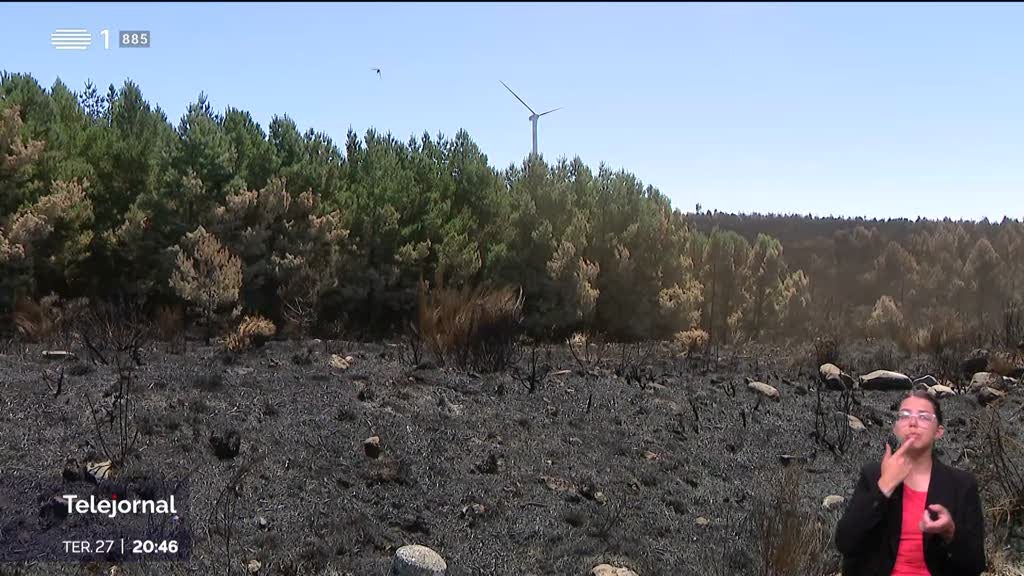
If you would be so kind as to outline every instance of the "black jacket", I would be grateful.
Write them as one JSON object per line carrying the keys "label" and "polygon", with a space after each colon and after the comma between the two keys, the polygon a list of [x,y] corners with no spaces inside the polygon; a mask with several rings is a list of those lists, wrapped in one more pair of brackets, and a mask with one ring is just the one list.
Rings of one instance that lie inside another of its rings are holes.
{"label": "black jacket", "polygon": [[[902,484],[887,498],[877,486],[881,467],[880,462],[870,462],[862,467],[859,480],[854,493],[836,529],[835,539],[837,547],[843,556],[842,576],[889,576],[895,564],[901,531],[903,494]],[[924,550],[925,562],[932,576],[977,576],[986,569],[984,546],[984,522],[977,482],[971,473],[948,466],[934,458],[925,505],[941,504],[949,510],[955,524],[954,539],[947,545],[938,534],[924,534]]]}

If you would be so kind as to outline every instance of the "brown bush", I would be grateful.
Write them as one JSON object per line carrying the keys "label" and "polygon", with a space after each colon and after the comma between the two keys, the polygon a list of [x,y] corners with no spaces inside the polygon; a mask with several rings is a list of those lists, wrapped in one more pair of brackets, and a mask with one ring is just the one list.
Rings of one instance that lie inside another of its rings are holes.
{"label": "brown bush", "polygon": [[451,362],[461,367],[466,367],[485,372],[498,371],[508,366],[514,354],[516,341],[522,324],[523,291],[509,287],[491,291],[481,287],[456,289],[440,288],[428,291],[425,283],[421,281],[419,296],[419,332],[427,348],[443,363]]}
{"label": "brown bush", "polygon": [[1019,348],[1024,348],[1024,304],[1017,300],[1013,300],[1006,305],[1003,310],[1002,344],[1008,348],[1018,347]]}
{"label": "brown bush", "polygon": [[20,298],[16,301],[13,313],[14,321],[18,334],[27,341],[36,343],[48,340],[54,333],[57,326],[56,312],[53,307],[52,300],[44,299],[38,302],[28,298]]}
{"label": "brown bush", "polygon": [[261,346],[276,334],[276,326],[269,320],[260,316],[246,316],[235,331],[225,341],[225,347],[232,352],[241,352]]}
{"label": "brown bush", "polygon": [[815,339],[814,346],[815,370],[822,365],[828,363],[839,365],[841,354],[841,342],[837,336],[823,336]]}
{"label": "brown bush", "polygon": [[[821,521],[811,510],[803,510],[800,506],[800,493],[802,470],[795,464],[786,467],[774,498],[770,500],[762,499],[755,503],[748,519],[755,541],[753,574],[760,576],[778,576],[795,574],[819,576],[835,573],[838,560],[831,538],[834,528]],[[833,513],[833,523],[839,519]]]}
{"label": "brown bush", "polygon": [[219,310],[224,306],[235,303],[238,299],[242,283],[242,269],[241,260],[224,247],[215,236],[199,226],[195,231],[185,234],[179,245],[172,247],[176,260],[176,265],[170,279],[170,286],[179,297],[195,306],[200,313],[206,325],[206,340],[208,344],[213,332],[214,322],[219,316]]}
{"label": "brown bush", "polygon": [[167,342],[171,342],[176,340],[183,335],[184,329],[184,311],[182,306],[178,305],[161,306],[157,309],[156,318],[157,338],[162,341]]}
{"label": "brown bush", "polygon": [[1006,353],[994,353],[989,356],[987,370],[1007,377],[1019,377],[1021,370],[1020,366],[1013,355]]}
{"label": "brown bush", "polygon": [[88,305],[88,299],[82,298],[64,300],[54,294],[41,298],[38,302],[27,298],[21,298],[16,302],[13,314],[16,330],[25,340],[35,343],[49,343],[66,347],[70,346],[73,339],[74,326]]}
{"label": "brown bush", "polygon": [[967,351],[965,330],[962,322],[954,316],[937,321],[918,331],[916,339],[916,347],[918,351],[926,353],[931,357],[935,374],[940,380],[947,379],[955,383],[960,379],[960,364]]}
{"label": "brown bush", "polygon": [[1015,433],[1013,424],[1005,420],[998,407],[990,406],[973,418],[971,429],[980,432],[972,442],[971,447],[976,454],[973,468],[978,480],[978,484],[984,491],[982,498],[988,505],[987,511],[993,530],[991,537],[997,541],[1004,541],[1013,526],[1020,526],[1024,519],[1024,447]]}
{"label": "brown bush", "polygon": [[883,294],[877,301],[866,324],[867,333],[876,338],[887,338],[895,342],[900,341],[904,328],[904,318],[901,310],[891,297]]}
{"label": "brown bush", "polygon": [[691,329],[689,330],[676,333],[675,337],[675,341],[681,353],[688,355],[692,353],[699,353],[704,351],[709,342],[709,336],[706,331],[699,329]]}
{"label": "brown bush", "polygon": [[952,348],[963,348],[965,338],[965,329],[962,322],[955,318],[947,318],[931,324],[919,332],[919,350],[934,356]]}

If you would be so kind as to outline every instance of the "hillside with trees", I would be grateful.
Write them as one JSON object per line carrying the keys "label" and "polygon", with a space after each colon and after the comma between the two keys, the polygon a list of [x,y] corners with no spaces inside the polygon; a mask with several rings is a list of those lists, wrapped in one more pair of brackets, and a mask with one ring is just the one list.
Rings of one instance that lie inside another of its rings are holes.
{"label": "hillside with trees", "polygon": [[267,316],[291,334],[377,338],[403,332],[416,319],[420,281],[434,288],[511,287],[521,291],[526,332],[541,339],[560,339],[575,332],[599,333],[616,340],[662,339],[700,329],[716,344],[776,337],[803,339],[839,331],[857,336],[886,335],[908,348],[923,346],[938,323],[953,324],[976,339],[1014,347],[1021,340],[1020,306],[1024,269],[1018,254],[1024,235],[1022,222],[892,221],[794,216],[684,213],[661,192],[630,173],[599,166],[595,172],[578,158],[552,162],[536,156],[504,169],[495,168],[466,132],[401,140],[389,134],[349,132],[342,144],[311,128],[303,133],[287,115],[275,116],[265,131],[246,111],[230,107],[216,112],[202,95],[175,124],[130,81],[102,93],[91,84],[76,92],[58,81],[47,90],[29,75],[4,73],[0,83],[0,309],[8,329],[17,303],[130,295],[144,301],[150,313],[185,306],[186,317],[213,330],[244,314]]}

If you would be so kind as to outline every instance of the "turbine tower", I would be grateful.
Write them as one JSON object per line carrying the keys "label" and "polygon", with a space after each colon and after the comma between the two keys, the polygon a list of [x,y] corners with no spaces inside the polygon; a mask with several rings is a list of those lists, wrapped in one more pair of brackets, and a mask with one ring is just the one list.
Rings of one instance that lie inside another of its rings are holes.
{"label": "turbine tower", "polygon": [[538,119],[542,116],[553,112],[562,109],[561,107],[538,114],[531,108],[510,88],[504,82],[499,80],[509,91],[518,100],[531,112],[529,119],[532,124],[532,155],[537,157],[537,129]]}

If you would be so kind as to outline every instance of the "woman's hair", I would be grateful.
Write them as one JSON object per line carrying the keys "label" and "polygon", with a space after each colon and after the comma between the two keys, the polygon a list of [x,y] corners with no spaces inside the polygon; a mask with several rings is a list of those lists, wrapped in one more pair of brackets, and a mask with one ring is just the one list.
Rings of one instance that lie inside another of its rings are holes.
{"label": "woman's hair", "polygon": [[937,421],[940,426],[943,422],[942,410],[938,399],[924,390],[913,390],[904,398],[918,398],[929,401],[933,406]]}

